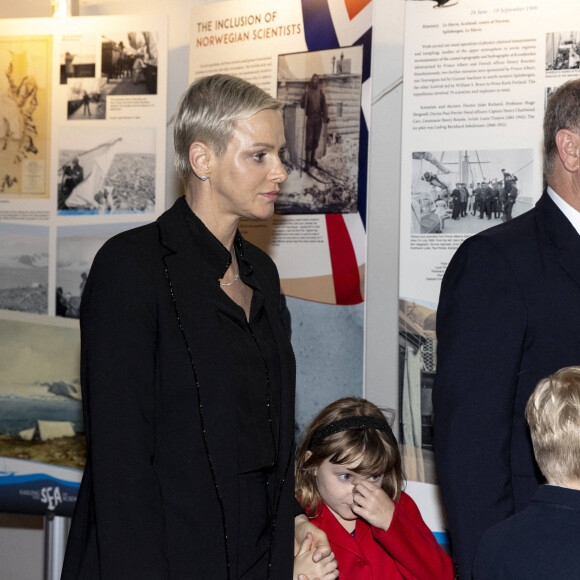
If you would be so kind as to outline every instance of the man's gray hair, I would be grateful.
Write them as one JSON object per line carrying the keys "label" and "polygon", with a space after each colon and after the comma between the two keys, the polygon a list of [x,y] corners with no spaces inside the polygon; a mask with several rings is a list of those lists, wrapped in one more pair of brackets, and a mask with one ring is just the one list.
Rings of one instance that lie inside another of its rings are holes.
{"label": "man's gray hair", "polygon": [[555,160],[558,154],[556,142],[556,135],[560,130],[565,129],[572,131],[578,131],[580,128],[580,79],[575,79],[565,83],[549,96],[545,113],[543,126],[544,130],[544,173],[546,178],[552,175],[555,167]]}

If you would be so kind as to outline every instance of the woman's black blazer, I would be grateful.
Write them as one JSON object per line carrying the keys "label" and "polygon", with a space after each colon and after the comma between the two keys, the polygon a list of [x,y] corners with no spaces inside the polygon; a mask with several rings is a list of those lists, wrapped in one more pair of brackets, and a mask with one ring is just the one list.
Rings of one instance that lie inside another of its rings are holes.
{"label": "woman's black blazer", "polygon": [[[237,419],[232,362],[213,305],[216,291],[220,292],[216,277],[223,273],[224,265],[211,263],[217,241],[198,219],[193,236],[184,216],[189,211],[182,197],[154,223],[128,231],[109,240],[96,255],[83,295],[81,310],[81,330],[83,406],[88,448],[88,459],[79,493],[65,557],[62,579],[145,580],[225,579],[237,577],[237,542],[244,530],[237,517],[240,501],[237,482]],[[294,502],[293,456],[295,359],[281,316],[279,279],[275,265],[264,252],[242,240],[244,256],[265,296],[265,307],[278,350],[281,367],[280,420],[277,469],[269,483],[275,494],[275,529],[270,577],[277,580],[292,577]]]}

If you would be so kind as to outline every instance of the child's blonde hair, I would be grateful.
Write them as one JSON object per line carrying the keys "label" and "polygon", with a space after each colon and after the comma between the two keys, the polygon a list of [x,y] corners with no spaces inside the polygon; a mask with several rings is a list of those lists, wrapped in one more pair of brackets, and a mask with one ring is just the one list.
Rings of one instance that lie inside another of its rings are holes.
{"label": "child's blonde hair", "polygon": [[[403,485],[403,473],[398,445],[390,428],[394,413],[390,410],[382,410],[366,399],[355,397],[346,397],[338,400],[325,407],[313,420],[307,429],[297,451],[295,483],[295,494],[310,518],[316,516],[321,498],[317,488],[315,470],[327,459],[334,464],[349,464],[360,460],[360,464],[353,471],[362,475],[384,475],[382,488],[395,501],[399,500]],[[372,417],[381,428],[349,428],[334,433],[333,425],[340,421],[346,421],[354,417]],[[389,415],[389,422],[385,418],[384,413]],[[324,432],[333,432],[326,436]]]}
{"label": "child's blonde hair", "polygon": [[573,481],[580,482],[580,367],[573,366],[561,369],[539,382],[526,406],[526,418],[529,424],[536,461],[549,483],[564,485]]}

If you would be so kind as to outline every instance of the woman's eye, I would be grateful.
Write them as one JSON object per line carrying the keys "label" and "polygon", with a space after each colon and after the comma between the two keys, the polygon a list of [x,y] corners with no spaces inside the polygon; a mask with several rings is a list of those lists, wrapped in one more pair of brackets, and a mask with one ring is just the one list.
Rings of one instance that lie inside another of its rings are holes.
{"label": "woman's eye", "polygon": [[253,154],[253,158],[257,161],[260,162],[265,157],[266,153],[262,152],[257,153]]}
{"label": "woman's eye", "polygon": [[340,480],[345,481],[349,481],[351,479],[351,475],[349,474],[340,474],[339,477]]}
{"label": "woman's eye", "polygon": [[380,480],[380,476],[378,475],[373,475],[368,477],[369,481],[374,483]]}

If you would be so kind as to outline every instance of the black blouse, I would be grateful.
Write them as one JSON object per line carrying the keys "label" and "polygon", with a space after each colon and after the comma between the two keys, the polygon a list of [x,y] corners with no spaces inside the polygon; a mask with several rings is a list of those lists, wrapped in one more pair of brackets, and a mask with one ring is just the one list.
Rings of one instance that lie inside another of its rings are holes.
{"label": "black blouse", "polygon": [[253,290],[249,321],[242,307],[235,303],[219,286],[219,280],[224,274],[231,261],[230,253],[201,222],[186,204],[186,217],[190,230],[198,239],[200,223],[207,233],[203,242],[208,242],[208,257],[215,269],[216,285],[215,306],[222,331],[228,340],[235,376],[235,382],[231,394],[237,398],[239,473],[247,473],[255,471],[270,471],[275,467],[279,422],[280,364],[271,329],[264,307],[264,297],[251,265],[244,258],[241,243],[241,235],[237,232],[234,246],[240,270],[240,279]]}

